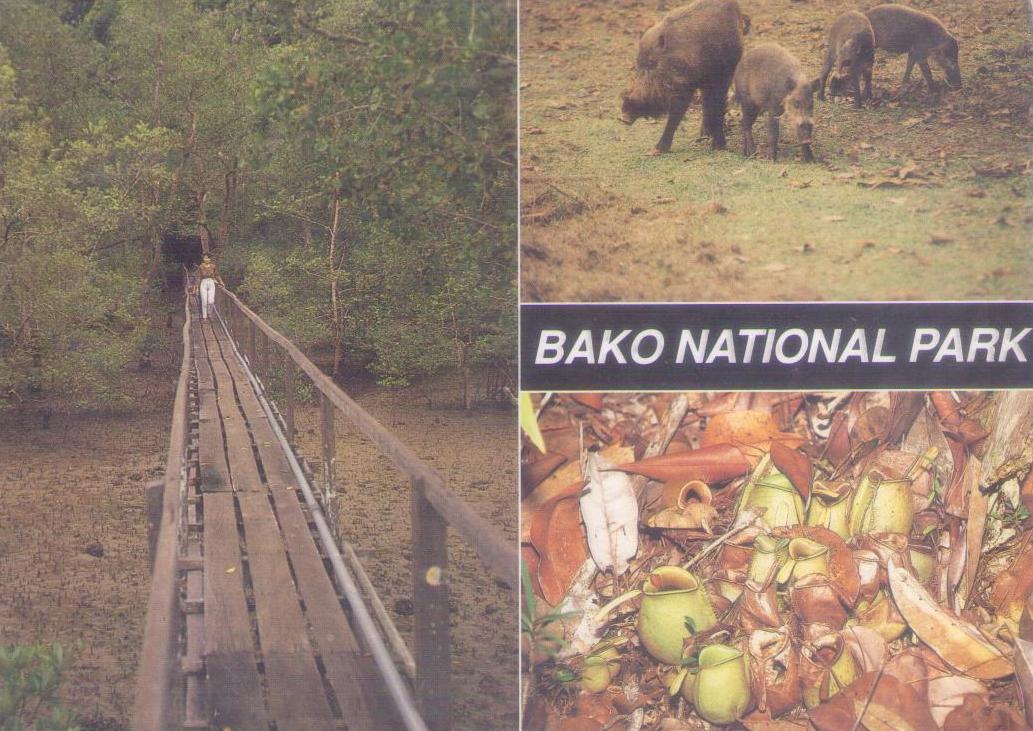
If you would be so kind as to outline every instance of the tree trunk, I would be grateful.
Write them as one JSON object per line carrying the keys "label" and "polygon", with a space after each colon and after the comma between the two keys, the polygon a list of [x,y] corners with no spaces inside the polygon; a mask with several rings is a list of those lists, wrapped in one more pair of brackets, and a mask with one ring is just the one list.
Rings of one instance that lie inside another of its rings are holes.
{"label": "tree trunk", "polygon": [[344,351],[343,346],[344,335],[343,320],[343,314],[341,310],[339,287],[337,276],[339,270],[338,261],[338,238],[340,223],[340,192],[335,192],[333,202],[331,224],[329,234],[328,267],[331,283],[331,298],[334,353],[332,376],[336,379],[340,374]]}
{"label": "tree trunk", "polygon": [[217,249],[222,249],[229,241],[236,200],[238,181],[239,158],[235,156],[231,160],[228,171],[224,174],[224,194],[221,211],[215,237],[215,245]]}

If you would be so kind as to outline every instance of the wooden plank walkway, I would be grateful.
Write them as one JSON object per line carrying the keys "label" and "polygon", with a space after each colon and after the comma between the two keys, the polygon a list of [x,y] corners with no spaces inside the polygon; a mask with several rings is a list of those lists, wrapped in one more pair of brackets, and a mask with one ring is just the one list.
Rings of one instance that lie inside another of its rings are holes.
{"label": "wooden plank walkway", "polygon": [[[187,623],[186,643],[202,646],[202,667],[205,703],[203,723],[218,729],[295,731],[346,729],[350,731],[401,728],[370,656],[360,647],[313,536],[289,463],[222,326],[215,320],[202,322],[192,309],[191,322],[197,398],[197,489],[203,557],[203,632],[199,622]],[[188,586],[188,604],[197,590]]]}

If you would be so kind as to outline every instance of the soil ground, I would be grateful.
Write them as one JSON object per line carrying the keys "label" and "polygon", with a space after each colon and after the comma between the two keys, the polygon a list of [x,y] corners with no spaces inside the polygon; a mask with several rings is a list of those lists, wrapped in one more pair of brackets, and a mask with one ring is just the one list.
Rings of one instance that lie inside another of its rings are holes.
{"label": "soil ground", "polygon": [[[517,546],[517,434],[514,410],[475,409],[467,415],[459,407],[459,386],[447,377],[403,390],[348,391],[369,412],[444,476],[446,483],[477,512],[501,530],[505,539]],[[495,582],[455,530],[449,532],[453,653],[452,665],[456,731],[513,730],[518,728],[517,647],[518,618],[515,592]],[[338,417],[335,421],[339,524],[343,539],[352,544],[374,586],[410,648],[412,644],[412,605],[410,484],[379,451]],[[300,409],[296,415],[300,452],[317,466],[320,452],[319,411],[313,406]]]}
{"label": "soil ground", "polygon": [[[145,620],[149,572],[144,492],[146,484],[163,473],[178,364],[168,362],[147,373],[129,373],[139,404],[134,410],[111,414],[94,413],[54,414],[49,429],[43,429],[38,410],[0,414],[0,587],[0,644],[25,644],[37,641],[57,642],[74,651],[74,661],[62,688],[62,696],[88,729],[118,730],[128,724],[133,698],[136,663]],[[86,553],[86,547],[96,541],[104,548],[101,558]]]}
{"label": "soil ground", "polygon": [[[696,139],[701,113],[696,102],[678,130],[670,154],[649,156],[662,130],[662,121],[641,120],[629,128],[618,122],[619,94],[630,78],[639,35],[678,3],[653,0],[539,0],[521,5],[522,298],[527,301],[991,299],[1033,297],[1033,214],[1030,170],[1033,55],[1028,6],[1020,0],[989,0],[979,3],[921,0],[910,4],[938,15],[959,38],[964,88],[931,96],[917,68],[908,89],[900,94],[905,58],[877,52],[873,104],[857,112],[847,99],[815,103],[816,164],[802,163],[792,133],[784,128],[780,160],[741,157],[740,111],[731,102],[726,120],[728,151],[710,152],[708,140]],[[854,0],[739,0],[753,23],[745,45],[775,41],[788,48],[815,77],[823,59],[825,29],[839,13],[859,6]],[[755,127],[758,148],[765,149],[766,125],[763,117]]]}
{"label": "soil ground", "polygon": [[[145,616],[149,576],[143,487],[163,471],[180,345],[176,328],[167,353],[150,372],[128,374],[139,406],[123,413],[54,415],[47,430],[42,429],[38,410],[0,414],[0,635],[0,644],[54,641],[79,648],[61,693],[88,729],[124,729],[131,711],[137,658]],[[511,410],[464,413],[453,406],[459,392],[453,383],[436,380],[416,387],[396,390],[368,389],[355,398],[447,477],[449,484],[516,543],[516,420]],[[516,595],[486,579],[475,557],[452,536],[453,620],[457,729],[517,728]],[[411,627],[409,554],[408,485],[380,458],[345,430],[339,420],[340,477],[348,507],[341,524],[404,633]],[[318,413],[304,406],[297,412],[301,446],[311,458],[317,457]],[[97,559],[84,551],[95,540],[103,546],[104,555]]]}

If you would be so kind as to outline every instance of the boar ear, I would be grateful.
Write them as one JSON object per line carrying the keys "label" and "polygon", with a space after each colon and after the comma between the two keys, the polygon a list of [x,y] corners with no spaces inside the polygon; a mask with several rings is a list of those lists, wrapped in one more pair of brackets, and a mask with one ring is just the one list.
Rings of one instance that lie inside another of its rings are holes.
{"label": "boar ear", "polygon": [[821,77],[819,76],[812,79],[809,83],[809,93],[817,93],[821,86]]}

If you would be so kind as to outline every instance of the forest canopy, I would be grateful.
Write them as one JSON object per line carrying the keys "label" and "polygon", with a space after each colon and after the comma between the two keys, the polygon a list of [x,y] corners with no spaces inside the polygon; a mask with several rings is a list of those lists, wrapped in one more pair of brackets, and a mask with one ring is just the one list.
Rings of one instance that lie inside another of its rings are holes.
{"label": "forest canopy", "polygon": [[168,242],[194,238],[215,255],[227,284],[299,345],[331,355],[335,376],[348,367],[365,367],[384,382],[403,382],[423,374],[511,361],[515,352],[516,122],[515,4],[509,2],[388,0],[5,0],[0,7],[0,407],[44,397],[77,406],[117,403],[121,373],[153,347],[162,297],[179,298],[171,284],[181,264],[170,252]]}

